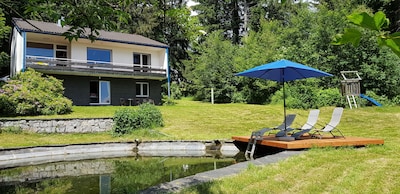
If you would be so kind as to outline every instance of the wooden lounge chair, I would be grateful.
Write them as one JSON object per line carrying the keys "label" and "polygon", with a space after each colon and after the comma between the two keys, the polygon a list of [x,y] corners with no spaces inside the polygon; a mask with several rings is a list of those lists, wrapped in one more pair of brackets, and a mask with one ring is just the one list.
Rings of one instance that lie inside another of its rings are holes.
{"label": "wooden lounge chair", "polygon": [[290,135],[296,139],[300,139],[304,134],[308,133],[313,129],[314,129],[319,117],[320,110],[316,109],[312,109],[314,110],[310,110],[308,117],[308,118],[305,124],[300,128],[294,129],[297,130],[301,130],[297,132]]}
{"label": "wooden lounge chair", "polygon": [[[322,129],[316,130],[312,134],[311,136],[314,137],[318,138],[322,138],[322,133],[330,133],[334,138],[339,137],[344,137],[343,133],[337,128],[337,126],[340,122],[344,108],[343,110],[343,107],[336,107],[333,112],[332,115],[330,122],[323,127]],[[339,132],[341,136],[336,136],[333,132],[333,131],[337,131]]]}

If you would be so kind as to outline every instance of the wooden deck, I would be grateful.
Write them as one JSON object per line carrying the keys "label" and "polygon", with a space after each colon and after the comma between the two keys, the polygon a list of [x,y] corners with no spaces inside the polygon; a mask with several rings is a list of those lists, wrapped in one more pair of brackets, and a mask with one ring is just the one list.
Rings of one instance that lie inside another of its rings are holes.
{"label": "wooden deck", "polygon": [[[324,137],[321,139],[305,137],[300,140],[290,141],[278,141],[276,137],[272,136],[264,136],[262,141],[257,142],[257,145],[259,145],[277,148],[284,149],[300,149],[316,147],[325,147],[332,146],[330,147],[350,146],[354,146],[356,147],[370,145],[383,145],[385,140],[381,139],[366,138],[356,137],[334,138],[332,137]],[[233,136],[232,139],[242,145],[248,145],[247,144],[249,140],[249,136]],[[243,146],[241,146],[242,148],[239,147],[240,150],[243,150]],[[244,146],[244,151],[246,148]]]}

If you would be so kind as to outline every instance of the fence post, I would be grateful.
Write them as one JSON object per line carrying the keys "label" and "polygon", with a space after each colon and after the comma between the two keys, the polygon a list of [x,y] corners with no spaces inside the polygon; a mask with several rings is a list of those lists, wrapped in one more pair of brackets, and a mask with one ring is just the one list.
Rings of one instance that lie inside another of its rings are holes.
{"label": "fence post", "polygon": [[211,103],[214,104],[214,91],[212,87],[211,90]]}

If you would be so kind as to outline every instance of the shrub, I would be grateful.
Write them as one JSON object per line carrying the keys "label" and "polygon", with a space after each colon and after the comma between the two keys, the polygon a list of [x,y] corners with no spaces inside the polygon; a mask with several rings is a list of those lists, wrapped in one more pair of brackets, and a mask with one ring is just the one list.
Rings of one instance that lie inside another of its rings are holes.
{"label": "shrub", "polygon": [[338,88],[330,88],[328,89],[320,90],[318,91],[317,100],[318,103],[317,103],[319,107],[326,106],[332,106],[341,107],[345,106],[344,98],[341,94]]}
{"label": "shrub", "polygon": [[[172,100],[176,100],[181,99],[183,95],[182,93],[182,89],[181,84],[179,84],[176,82],[171,82],[170,85],[170,97]],[[166,83],[162,85],[163,92],[162,90],[163,97],[164,96],[168,96],[168,84]]]}
{"label": "shrub", "polygon": [[171,94],[171,98],[177,100],[182,98],[182,94],[181,89],[179,84],[175,82],[172,82],[170,86]]}
{"label": "shrub", "polygon": [[113,131],[114,135],[122,135],[127,134],[137,129],[146,128],[150,128],[159,127],[164,125],[162,115],[158,108],[154,105],[149,103],[145,103],[140,105],[138,109],[135,109],[128,107],[120,109],[115,112],[113,120],[114,120]]}
{"label": "shrub", "polygon": [[[306,84],[301,83],[295,84],[289,84],[285,85],[286,105],[289,108],[295,108],[306,109],[317,108],[325,106],[339,106],[341,107],[345,105],[344,99],[341,95],[339,90],[337,88],[321,89],[316,85],[312,84],[314,83],[305,82]],[[275,104],[283,104],[283,93],[282,89],[276,92],[271,98],[271,102]]]}
{"label": "shrub", "polygon": [[[286,107],[289,108],[298,108],[303,109],[316,108],[317,106],[317,97],[316,99],[317,88],[309,85],[295,84],[297,85],[285,84]],[[271,98],[271,103],[278,104],[283,104],[283,89],[281,89],[276,92]]]}
{"label": "shrub", "polygon": [[162,102],[163,105],[168,105],[166,106],[170,105],[174,105],[177,103],[173,100],[172,96],[170,99],[168,96],[163,95]]}
{"label": "shrub", "polygon": [[242,92],[236,92],[233,94],[232,101],[234,103],[245,103],[246,101],[246,100]]}
{"label": "shrub", "polygon": [[138,121],[136,121],[137,116],[136,113],[137,113],[136,110],[129,108],[121,108],[123,109],[119,109],[115,112],[113,120],[113,132],[120,135],[127,134],[131,131],[135,129]]}
{"label": "shrub", "polygon": [[25,72],[21,73],[17,76],[3,85],[0,91],[0,114],[5,116],[20,115],[41,115],[62,114],[69,113],[72,108],[72,101],[63,96],[64,89],[61,81],[51,76],[42,77],[44,75],[31,69],[29,67]]}
{"label": "shrub", "polygon": [[163,126],[163,120],[162,115],[160,111],[155,105],[148,103],[144,103],[139,106],[138,112],[138,116],[140,121],[140,125],[139,128],[152,128],[156,127]]}

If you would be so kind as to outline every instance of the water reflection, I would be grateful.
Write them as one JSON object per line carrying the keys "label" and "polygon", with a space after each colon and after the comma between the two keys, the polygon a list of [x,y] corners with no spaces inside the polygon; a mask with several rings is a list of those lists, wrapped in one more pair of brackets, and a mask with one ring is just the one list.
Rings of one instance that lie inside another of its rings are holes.
{"label": "water reflection", "polygon": [[0,170],[0,193],[99,193],[133,193],[161,183],[192,175],[197,173],[227,166],[238,162],[244,158],[240,158],[190,157],[129,157],[106,159],[101,159],[77,161],[61,162],[21,167],[5,169]]}

